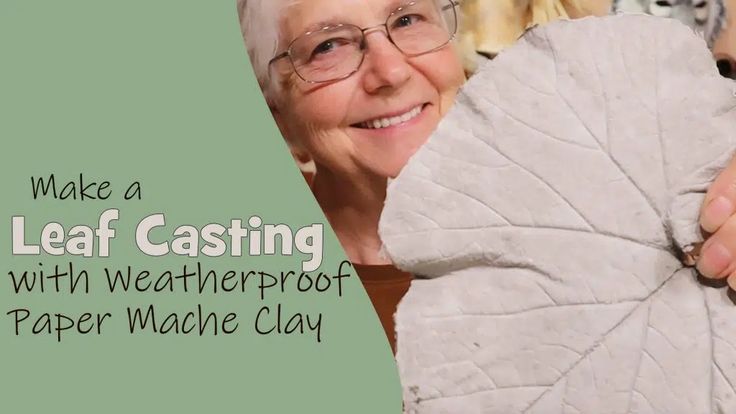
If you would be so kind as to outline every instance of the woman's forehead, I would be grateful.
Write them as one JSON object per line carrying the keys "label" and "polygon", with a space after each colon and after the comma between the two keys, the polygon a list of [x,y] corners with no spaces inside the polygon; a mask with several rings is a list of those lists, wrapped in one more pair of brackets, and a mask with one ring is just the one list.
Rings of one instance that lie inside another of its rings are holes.
{"label": "woman's forehead", "polygon": [[363,27],[370,26],[383,23],[389,14],[397,8],[411,0],[298,0],[287,9],[284,23],[286,32],[293,36],[331,24],[340,23],[348,23]]}

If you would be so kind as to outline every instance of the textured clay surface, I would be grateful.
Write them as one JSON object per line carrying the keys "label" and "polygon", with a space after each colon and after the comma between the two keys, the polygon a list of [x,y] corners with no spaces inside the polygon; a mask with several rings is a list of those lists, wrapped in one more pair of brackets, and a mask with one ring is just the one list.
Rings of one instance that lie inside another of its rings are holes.
{"label": "textured clay surface", "polygon": [[397,312],[398,359],[408,413],[486,413],[513,414],[736,413],[736,308],[727,296],[727,290],[703,287],[677,257],[678,248],[701,240],[696,218],[708,184],[730,158],[736,139],[736,103],[734,82],[720,77],[704,41],[677,21],[644,16],[623,15],[555,23],[528,32],[522,40],[485,66],[466,84],[455,106],[432,137],[390,187],[380,230],[387,252],[398,266],[426,278],[415,281]]}

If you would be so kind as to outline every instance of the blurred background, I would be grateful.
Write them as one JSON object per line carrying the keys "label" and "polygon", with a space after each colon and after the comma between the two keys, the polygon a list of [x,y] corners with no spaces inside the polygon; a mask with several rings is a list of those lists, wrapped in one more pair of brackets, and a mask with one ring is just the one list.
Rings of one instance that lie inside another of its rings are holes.
{"label": "blurred background", "polygon": [[504,48],[512,44],[527,28],[559,19],[578,18],[593,15],[600,16],[617,12],[645,13],[666,18],[674,18],[691,27],[703,35],[714,55],[714,60],[723,76],[736,78],[736,0],[461,0],[461,7],[463,21],[459,40],[462,46],[465,66],[468,73],[472,73],[482,57],[492,58]]}

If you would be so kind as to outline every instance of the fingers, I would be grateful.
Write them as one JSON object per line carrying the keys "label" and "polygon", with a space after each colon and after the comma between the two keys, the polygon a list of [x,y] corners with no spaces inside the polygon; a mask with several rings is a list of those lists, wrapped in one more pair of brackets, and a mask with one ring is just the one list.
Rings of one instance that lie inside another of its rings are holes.
{"label": "fingers", "polygon": [[[713,279],[720,279],[728,277],[736,273],[736,244],[736,215],[727,219],[705,243],[702,248],[701,254],[696,265],[699,272],[705,277]],[[732,278],[735,287],[736,285],[736,275]]]}
{"label": "fingers", "polygon": [[703,245],[700,256],[696,265],[701,275],[712,280],[725,280],[732,289],[736,290],[736,157],[730,161],[728,166],[720,173],[708,190],[700,216],[700,225],[705,232],[712,234]]}
{"label": "fingers", "polygon": [[720,195],[714,199],[706,203],[702,211],[700,221],[701,226],[706,232],[711,233],[717,231],[719,227],[723,225],[730,216],[734,214],[735,210],[736,201],[732,201],[728,196]]}
{"label": "fingers", "polygon": [[701,211],[700,222],[701,227],[708,233],[716,232],[726,221],[729,217],[736,213],[736,158],[733,158],[725,169],[721,172],[713,183],[709,188]]}

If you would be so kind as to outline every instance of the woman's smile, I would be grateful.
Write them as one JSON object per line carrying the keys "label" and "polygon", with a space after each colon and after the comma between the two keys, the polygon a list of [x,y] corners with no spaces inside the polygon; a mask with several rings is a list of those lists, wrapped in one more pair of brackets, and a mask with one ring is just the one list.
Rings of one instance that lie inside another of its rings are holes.
{"label": "woman's smile", "polygon": [[365,129],[384,129],[404,125],[415,118],[420,115],[426,104],[413,105],[412,109],[396,111],[377,116],[365,121],[352,125],[355,127]]}
{"label": "woman's smile", "polygon": [[[409,110],[392,111],[376,117],[372,117],[368,120],[351,126],[349,133],[355,141],[370,140],[378,144],[383,140],[394,141],[392,145],[407,145],[406,155],[410,156],[419,146],[425,142],[428,135],[436,126],[438,116],[432,116],[431,110],[434,106],[427,103],[412,106]],[[387,146],[385,150],[391,148]]]}

